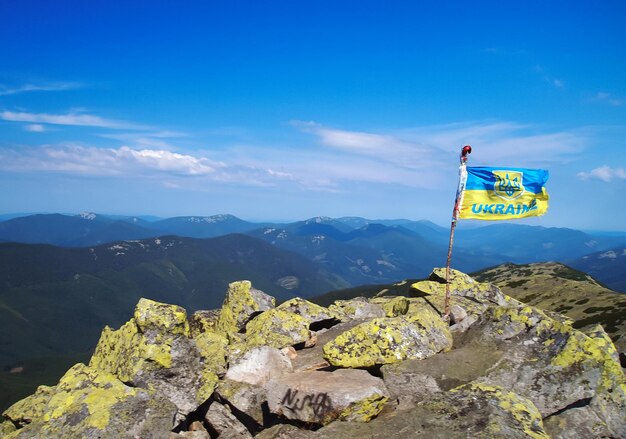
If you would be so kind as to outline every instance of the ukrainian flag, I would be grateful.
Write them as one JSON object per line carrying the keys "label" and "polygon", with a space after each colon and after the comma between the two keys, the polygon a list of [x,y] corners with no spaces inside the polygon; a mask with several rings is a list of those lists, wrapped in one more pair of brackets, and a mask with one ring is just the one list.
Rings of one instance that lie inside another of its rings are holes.
{"label": "ukrainian flag", "polygon": [[549,197],[544,186],[548,180],[549,174],[547,170],[502,167],[467,167],[467,178],[460,202],[459,218],[463,218],[487,220],[502,220],[544,215],[547,210]]}

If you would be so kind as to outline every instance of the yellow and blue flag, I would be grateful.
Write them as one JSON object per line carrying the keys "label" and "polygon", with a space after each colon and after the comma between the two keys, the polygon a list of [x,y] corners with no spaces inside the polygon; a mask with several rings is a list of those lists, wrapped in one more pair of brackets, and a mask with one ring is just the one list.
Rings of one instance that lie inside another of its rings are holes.
{"label": "yellow and blue flag", "polygon": [[547,211],[549,197],[545,187],[549,174],[547,170],[501,167],[467,167],[466,181],[459,202],[459,218],[464,218],[486,220],[502,220],[544,215]]}

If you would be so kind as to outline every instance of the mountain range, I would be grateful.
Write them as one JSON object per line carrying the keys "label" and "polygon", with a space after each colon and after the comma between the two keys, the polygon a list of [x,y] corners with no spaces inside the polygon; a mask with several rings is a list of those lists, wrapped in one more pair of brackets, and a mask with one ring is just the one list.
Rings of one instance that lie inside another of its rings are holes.
{"label": "mountain range", "polygon": [[[147,217],[110,216],[86,212],[78,215],[42,214],[11,218],[0,222],[0,242],[16,242],[34,244],[48,244],[64,247],[89,247],[117,241],[138,240],[169,235],[193,238],[209,238],[235,233],[242,233],[268,242],[276,247],[298,253],[339,276],[351,285],[392,282],[403,278],[426,276],[431,268],[445,263],[449,230],[426,220],[415,221],[403,219],[373,220],[357,217],[330,218],[318,217],[291,223],[261,223],[244,221],[232,215],[192,216],[158,219]],[[609,287],[621,291],[626,291],[626,270],[621,269],[626,259],[622,253],[626,245],[626,233],[607,234],[563,228],[551,228],[504,223],[498,223],[478,228],[461,227],[457,230],[452,263],[456,268],[470,272],[507,262],[519,264],[550,261],[559,261],[590,273]]]}

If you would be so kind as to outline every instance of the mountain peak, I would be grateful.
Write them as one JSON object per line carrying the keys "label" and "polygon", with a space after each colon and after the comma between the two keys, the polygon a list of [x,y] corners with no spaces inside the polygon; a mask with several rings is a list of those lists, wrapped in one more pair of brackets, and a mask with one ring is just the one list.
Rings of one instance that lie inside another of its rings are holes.
{"label": "mountain peak", "polygon": [[202,217],[198,217],[192,216],[187,218],[187,221],[193,223],[205,223],[212,224],[225,221],[238,219],[232,215],[228,214],[218,214],[216,215]]}
{"label": "mountain peak", "polygon": [[81,212],[78,216],[83,219],[88,220],[94,220],[98,217],[97,216],[96,214],[92,212],[84,211],[85,212]]}

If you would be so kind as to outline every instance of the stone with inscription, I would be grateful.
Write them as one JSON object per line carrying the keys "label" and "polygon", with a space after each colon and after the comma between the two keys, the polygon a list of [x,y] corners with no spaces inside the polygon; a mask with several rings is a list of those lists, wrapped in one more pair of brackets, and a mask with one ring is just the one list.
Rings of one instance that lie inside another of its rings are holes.
{"label": "stone with inscription", "polygon": [[271,412],[290,419],[325,425],[335,420],[366,422],[376,416],[383,408],[388,399],[389,394],[382,380],[363,370],[340,369],[333,372],[319,371],[305,371],[285,374],[272,379],[266,384],[268,405]]}

